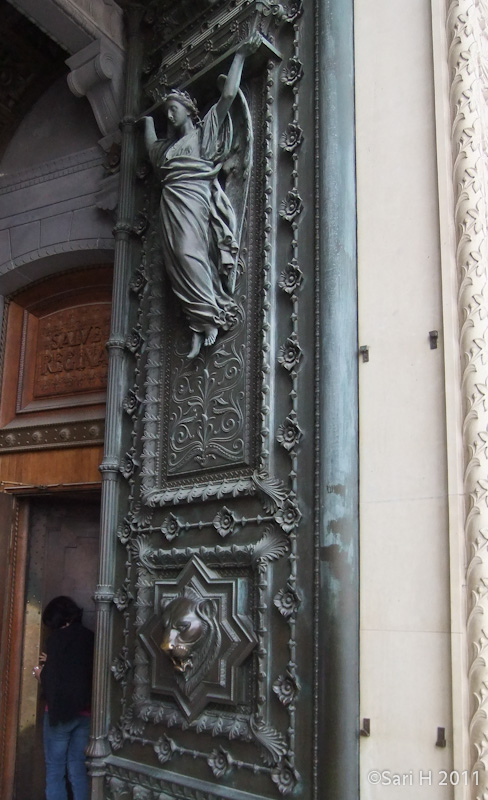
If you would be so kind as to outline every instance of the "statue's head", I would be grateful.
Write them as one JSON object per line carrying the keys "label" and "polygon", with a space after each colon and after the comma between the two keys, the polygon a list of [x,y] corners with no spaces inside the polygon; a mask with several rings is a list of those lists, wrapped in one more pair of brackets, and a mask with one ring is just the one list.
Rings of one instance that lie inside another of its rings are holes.
{"label": "statue's head", "polygon": [[160,647],[171,660],[176,671],[183,677],[186,682],[197,674],[205,661],[208,669],[218,655],[221,639],[217,621],[217,610],[215,602],[208,598],[201,598],[191,589],[187,588],[183,595],[168,601],[162,601],[162,617],[163,637],[160,643]]}
{"label": "statue's head", "polygon": [[172,88],[164,98],[163,104],[167,114],[169,116],[172,108],[176,108],[178,106],[185,110],[187,118],[189,116],[194,123],[199,119],[199,113],[198,108],[195,102],[191,97],[188,92]]}

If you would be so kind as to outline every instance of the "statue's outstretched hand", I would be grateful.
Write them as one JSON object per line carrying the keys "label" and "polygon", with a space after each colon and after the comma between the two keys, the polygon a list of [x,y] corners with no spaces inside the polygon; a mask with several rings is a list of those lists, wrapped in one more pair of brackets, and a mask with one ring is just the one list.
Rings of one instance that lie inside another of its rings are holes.
{"label": "statue's outstretched hand", "polygon": [[262,38],[260,34],[256,32],[252,35],[240,45],[237,52],[246,57],[252,55],[257,52],[262,42]]}

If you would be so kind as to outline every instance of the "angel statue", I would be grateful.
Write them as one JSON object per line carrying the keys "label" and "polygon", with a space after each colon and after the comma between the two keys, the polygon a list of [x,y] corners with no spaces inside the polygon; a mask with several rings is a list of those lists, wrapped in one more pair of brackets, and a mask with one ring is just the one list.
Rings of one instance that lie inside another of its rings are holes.
{"label": "angel statue", "polygon": [[[249,110],[243,94],[239,89],[245,58],[258,50],[261,40],[260,35],[256,34],[241,44],[236,53],[217,102],[200,122],[197,107],[187,92],[173,89],[165,96],[163,103],[168,122],[168,139],[157,139],[153,117],[144,116],[144,137],[150,160],[161,187],[158,221],[163,260],[173,290],[180,302],[192,334],[191,348],[187,358],[194,359],[204,345],[213,345],[220,331],[229,330],[237,320],[237,307],[232,298],[235,285],[240,234],[246,200],[250,161],[251,129]],[[240,124],[234,125],[229,111],[237,95],[240,107],[234,112]],[[226,174],[225,191],[218,174],[221,178]]]}

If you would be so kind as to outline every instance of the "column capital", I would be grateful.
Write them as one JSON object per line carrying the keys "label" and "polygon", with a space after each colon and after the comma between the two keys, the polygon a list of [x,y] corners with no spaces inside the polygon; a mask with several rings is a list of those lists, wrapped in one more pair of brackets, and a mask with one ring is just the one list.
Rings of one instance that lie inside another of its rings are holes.
{"label": "column capital", "polygon": [[86,96],[90,103],[98,125],[103,136],[117,135],[123,107],[124,73],[124,56],[122,51],[107,39],[102,37],[94,40],[87,46],[69,58],[66,62],[71,71],[67,78],[70,89],[78,97]]}

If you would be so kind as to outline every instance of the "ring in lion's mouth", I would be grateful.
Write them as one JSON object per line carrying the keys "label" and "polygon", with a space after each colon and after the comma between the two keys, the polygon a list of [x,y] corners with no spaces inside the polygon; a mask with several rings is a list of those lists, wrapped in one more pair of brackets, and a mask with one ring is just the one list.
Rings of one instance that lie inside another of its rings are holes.
{"label": "ring in lion's mouth", "polygon": [[193,666],[193,661],[191,656],[183,657],[172,656],[170,657],[173,664],[176,670],[180,672],[184,673]]}

